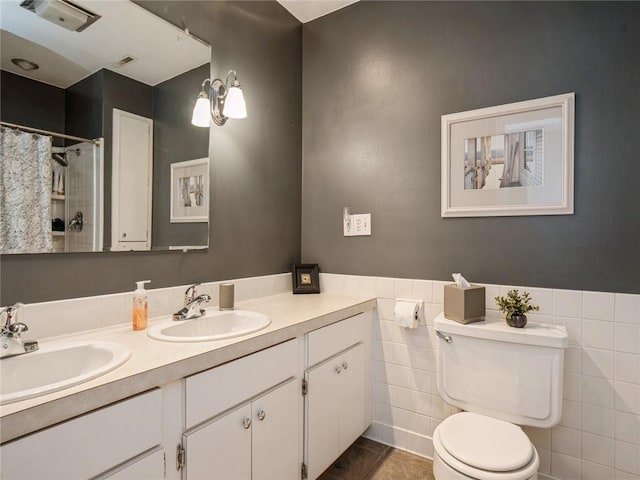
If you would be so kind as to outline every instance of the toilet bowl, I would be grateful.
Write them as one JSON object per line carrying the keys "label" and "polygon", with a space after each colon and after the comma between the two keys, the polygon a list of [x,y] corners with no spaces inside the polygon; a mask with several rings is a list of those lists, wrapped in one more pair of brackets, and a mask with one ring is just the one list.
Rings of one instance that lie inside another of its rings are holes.
{"label": "toilet bowl", "polygon": [[536,450],[524,432],[515,425],[483,415],[467,412],[462,412],[447,418],[437,427],[433,434],[434,452],[434,476],[439,480],[460,480],[464,479],[483,480],[536,480],[539,464],[539,458]]}

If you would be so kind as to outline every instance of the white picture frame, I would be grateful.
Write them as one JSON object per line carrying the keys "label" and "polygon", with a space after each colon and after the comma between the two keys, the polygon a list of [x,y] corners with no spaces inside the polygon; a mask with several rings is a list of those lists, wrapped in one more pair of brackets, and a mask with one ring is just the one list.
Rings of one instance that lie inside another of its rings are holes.
{"label": "white picture frame", "polygon": [[170,182],[170,223],[187,223],[208,222],[209,218],[209,159],[206,157],[197,159],[173,163],[170,165],[171,171]]}
{"label": "white picture frame", "polygon": [[575,93],[560,95],[445,115],[441,119],[442,156],[441,161],[441,217],[521,216],[528,215],[561,215],[574,213],[574,115]]}

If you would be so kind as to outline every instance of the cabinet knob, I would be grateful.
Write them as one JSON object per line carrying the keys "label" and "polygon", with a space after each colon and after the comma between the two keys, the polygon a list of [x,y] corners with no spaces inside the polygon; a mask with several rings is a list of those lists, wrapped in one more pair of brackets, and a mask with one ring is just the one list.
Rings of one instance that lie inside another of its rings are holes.
{"label": "cabinet knob", "polygon": [[122,234],[122,238],[126,238],[127,234],[126,236],[126,232]]}
{"label": "cabinet knob", "polygon": [[242,424],[244,429],[249,429],[251,425],[251,419],[249,418],[244,418]]}
{"label": "cabinet knob", "polygon": [[343,362],[342,365],[343,369],[346,370],[347,370],[349,366],[347,362]]}
{"label": "cabinet knob", "polygon": [[341,366],[337,366],[335,369],[336,373],[339,374],[341,373],[342,369],[342,367]]}
{"label": "cabinet knob", "polygon": [[265,410],[260,410],[257,415],[258,419],[261,421],[265,420],[266,414],[264,411]]}

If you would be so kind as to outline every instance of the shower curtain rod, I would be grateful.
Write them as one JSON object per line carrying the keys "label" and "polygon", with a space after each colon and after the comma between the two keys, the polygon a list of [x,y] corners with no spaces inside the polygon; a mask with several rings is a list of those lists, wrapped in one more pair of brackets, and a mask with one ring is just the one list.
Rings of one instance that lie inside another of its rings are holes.
{"label": "shower curtain rod", "polygon": [[30,127],[14,124],[2,121],[0,121],[0,125],[24,131],[43,134],[60,138],[79,141],[84,142],[88,142],[92,143],[96,145],[100,145],[100,140],[94,139],[90,139],[68,135],[45,130],[38,129]]}

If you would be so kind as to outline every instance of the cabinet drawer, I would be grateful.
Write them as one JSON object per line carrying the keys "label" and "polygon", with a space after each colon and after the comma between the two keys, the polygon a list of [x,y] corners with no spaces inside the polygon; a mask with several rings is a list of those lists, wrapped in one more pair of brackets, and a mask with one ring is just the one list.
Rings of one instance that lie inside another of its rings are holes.
{"label": "cabinet drawer", "polygon": [[152,448],[161,443],[162,402],[160,389],[149,392],[87,414],[5,444],[0,448],[2,456],[1,478],[12,479],[42,479],[61,478],[72,479],[93,477]]}
{"label": "cabinet drawer", "polygon": [[186,379],[186,428],[188,429],[262,392],[291,377],[296,375],[298,362],[298,349],[297,338],[284,343],[192,376]]}
{"label": "cabinet drawer", "polygon": [[306,366],[310,367],[348,348],[353,345],[366,339],[365,320],[365,314],[358,314],[353,317],[340,321],[328,326],[313,331],[308,334],[307,362]]}
{"label": "cabinet drawer", "polygon": [[116,472],[111,472],[105,476],[99,477],[100,480],[156,480],[165,478],[165,454],[163,449],[159,447],[158,449],[151,453],[130,463]]}

